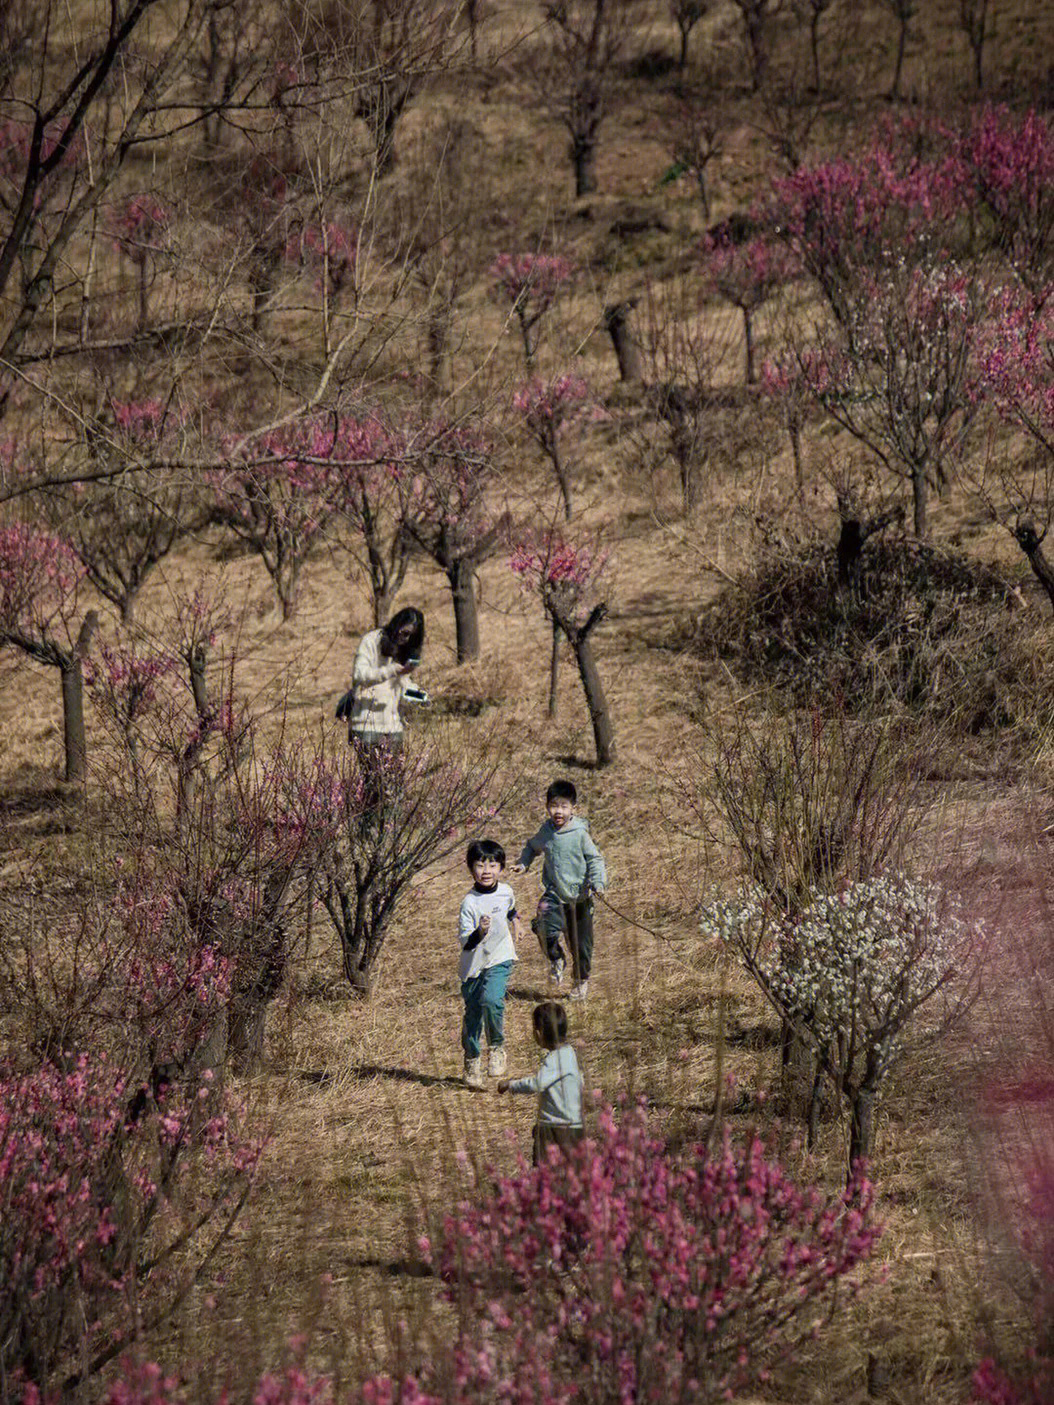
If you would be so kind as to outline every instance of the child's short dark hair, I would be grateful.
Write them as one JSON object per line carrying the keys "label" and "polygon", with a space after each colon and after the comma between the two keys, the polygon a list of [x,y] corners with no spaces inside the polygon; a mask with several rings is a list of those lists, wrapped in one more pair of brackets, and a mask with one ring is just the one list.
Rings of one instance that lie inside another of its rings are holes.
{"label": "child's short dark hair", "polygon": [[577,793],[576,788],[570,780],[557,779],[549,786],[546,795],[546,804],[551,804],[554,800],[563,799],[569,801],[573,806],[577,801]]}
{"label": "child's short dark hair", "polygon": [[475,840],[469,845],[466,858],[467,865],[471,870],[476,863],[483,859],[492,859],[497,861],[500,867],[504,870],[506,863],[506,856],[503,847],[494,840],[487,839]]}
{"label": "child's short dark hair", "polygon": [[553,1050],[566,1041],[568,1025],[566,1011],[561,1003],[547,1000],[535,1006],[532,1017],[533,1027],[545,1049]]}

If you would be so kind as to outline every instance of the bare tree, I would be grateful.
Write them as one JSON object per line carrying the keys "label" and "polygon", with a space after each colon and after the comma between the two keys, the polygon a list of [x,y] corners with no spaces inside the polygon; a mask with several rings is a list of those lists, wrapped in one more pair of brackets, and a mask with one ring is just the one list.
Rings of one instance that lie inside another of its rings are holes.
{"label": "bare tree", "polygon": [[975,86],[979,93],[983,87],[983,56],[985,45],[990,33],[988,0],[959,0],[958,14],[959,26],[967,41],[973,57]]}
{"label": "bare tree", "polygon": [[750,67],[752,88],[755,92],[759,90],[765,78],[769,62],[771,37],[770,32],[772,19],[781,10],[783,0],[732,0],[740,14]]}
{"label": "bare tree", "polygon": [[417,145],[403,193],[390,205],[392,255],[407,260],[410,272],[408,286],[419,311],[428,369],[429,394],[438,397],[444,389],[457,303],[479,261],[480,233],[488,209],[487,153],[478,127],[456,116],[444,122]]}
{"label": "bare tree", "polygon": [[901,82],[909,30],[912,21],[918,12],[918,0],[882,0],[883,6],[893,14],[898,26],[893,78],[890,91],[890,97],[895,100],[899,100],[901,96]]}
{"label": "bare tree", "polygon": [[669,8],[671,17],[677,26],[680,38],[680,45],[678,55],[678,68],[683,72],[687,65],[690,35],[695,26],[706,14],[708,7],[708,0],[669,0]]}
{"label": "bare tree", "polygon": [[627,0],[552,0],[545,4],[545,25],[539,49],[532,53],[526,73],[545,109],[566,128],[570,137],[569,154],[573,165],[576,198],[596,190],[596,153],[601,127],[610,109],[616,81],[616,63],[625,46],[627,31]]}
{"label": "bare tree", "polygon": [[820,47],[819,38],[820,24],[824,16],[837,0],[796,0],[796,10],[806,18],[808,24],[810,56],[812,71],[812,82],[814,91],[819,93],[821,86]]}
{"label": "bare tree", "polygon": [[414,878],[423,869],[457,850],[480,825],[500,810],[509,790],[500,783],[495,764],[475,743],[467,753],[455,747],[447,736],[433,734],[426,740],[409,740],[403,751],[374,766],[369,783],[356,768],[351,753],[343,749],[327,764],[330,783],[324,791],[331,804],[314,812],[323,858],[319,895],[340,941],[344,973],[354,994],[366,998],[374,981],[376,964],[392,922]]}
{"label": "bare tree", "polygon": [[640,341],[650,400],[655,417],[666,427],[670,454],[676,462],[683,509],[687,514],[698,501],[701,474],[710,459],[710,432],[715,374],[730,350],[732,335],[729,327],[699,311],[702,289],[686,278],[647,286],[640,305]]}
{"label": "bare tree", "polygon": [[723,154],[723,113],[719,103],[709,100],[701,94],[688,94],[679,101],[669,122],[667,141],[674,165],[668,179],[687,174],[695,179],[704,217],[710,219],[710,194],[707,178],[707,167]]}
{"label": "bare tree", "polygon": [[[9,122],[3,139],[14,146],[14,177],[9,184],[9,224],[0,246],[0,361],[17,365],[27,338],[43,316],[52,317],[57,283],[82,285],[87,272],[72,244],[105,197],[129,156],[143,143],[165,140],[164,99],[183,71],[201,36],[208,0],[182,0],[155,29],[146,23],[160,0],[93,0],[94,24],[49,0],[35,13],[37,39],[28,63],[10,68],[0,94],[0,117]],[[150,49],[150,63],[124,63],[133,45]]]}
{"label": "bare tree", "polygon": [[395,131],[402,114],[423,83],[435,73],[449,67],[464,42],[460,0],[325,0],[319,5],[310,0],[286,0],[294,23],[313,55],[313,65],[319,72],[338,73],[355,87],[355,114],[369,130],[376,173],[387,174],[395,159]]}

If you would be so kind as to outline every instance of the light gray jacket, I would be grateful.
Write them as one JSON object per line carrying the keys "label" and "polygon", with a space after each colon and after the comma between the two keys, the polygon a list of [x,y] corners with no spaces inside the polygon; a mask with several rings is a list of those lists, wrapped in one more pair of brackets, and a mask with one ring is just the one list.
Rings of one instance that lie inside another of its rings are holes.
{"label": "light gray jacket", "polygon": [[602,892],[608,881],[603,857],[590,836],[588,823],[578,816],[574,816],[559,830],[547,819],[534,836],[527,840],[518,862],[528,870],[537,854],[543,854],[542,882],[546,894],[566,903],[584,900],[591,888]]}

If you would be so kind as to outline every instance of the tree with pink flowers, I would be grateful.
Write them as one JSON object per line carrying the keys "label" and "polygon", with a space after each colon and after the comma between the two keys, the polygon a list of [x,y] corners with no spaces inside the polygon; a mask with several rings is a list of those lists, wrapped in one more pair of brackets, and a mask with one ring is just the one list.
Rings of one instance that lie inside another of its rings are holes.
{"label": "tree with pink flowers", "polygon": [[426,867],[453,854],[499,812],[510,789],[487,750],[476,743],[466,752],[444,735],[432,733],[426,740],[408,736],[402,752],[386,754],[367,777],[346,747],[324,760],[319,772],[319,805],[304,814],[320,856],[319,897],[339,940],[344,973],[355,996],[368,997],[384,942],[416,876]]}
{"label": "tree with pink flowers", "polygon": [[444,571],[450,587],[455,619],[457,663],[463,663],[479,656],[479,627],[475,580],[480,564],[499,550],[508,530],[508,514],[496,512],[487,496],[493,480],[493,449],[484,434],[472,425],[437,421],[421,425],[406,435],[407,453],[414,467],[403,484],[403,524],[409,539]]}
{"label": "tree with pink flowers", "polygon": [[[526,589],[538,595],[555,632],[559,630],[568,641],[575,656],[591,720],[596,750],[596,765],[601,768],[615,760],[615,737],[610,711],[593,652],[592,633],[608,612],[605,587],[608,556],[591,544],[568,541],[550,531],[537,538],[525,540],[517,546],[510,560],[511,569]],[[551,705],[555,688],[556,652],[554,639]]]}
{"label": "tree with pink flowers", "polygon": [[[524,1405],[554,1402],[715,1402],[759,1391],[775,1367],[829,1320],[854,1269],[868,1259],[880,1231],[871,1214],[873,1189],[858,1175],[843,1192],[828,1194],[800,1185],[757,1138],[671,1145],[649,1126],[647,1108],[642,1105],[622,1112],[600,1111],[595,1137],[533,1169],[522,1165],[510,1175],[488,1175],[476,1194],[445,1218],[438,1244],[425,1243],[425,1253],[437,1265],[464,1326],[453,1345],[453,1369],[460,1399],[505,1399],[498,1383],[515,1381]],[[439,1371],[425,1368],[425,1386]]]}
{"label": "tree with pink flowers", "polygon": [[76,629],[84,571],[70,543],[52,534],[17,523],[0,529],[0,646],[14,647],[34,660],[59,669],[62,686],[66,781],[83,781],[87,756],[83,704],[83,661],[98,621],[95,611],[89,609]]}
{"label": "tree with pink flowers", "polygon": [[272,579],[284,621],[295,613],[300,574],[305,561],[322,536],[335,511],[332,457],[336,441],[336,428],[331,417],[318,415],[296,420],[251,440],[226,469],[212,471],[209,475],[213,494],[212,519],[230,529],[258,556]]}
{"label": "tree with pink flowers", "polygon": [[951,223],[961,210],[961,180],[946,158],[928,158],[917,154],[918,134],[906,126],[876,136],[857,154],[807,165],[775,181],[772,220],[807,275],[811,277],[834,319],[841,325],[854,316],[862,298],[861,283],[872,282],[894,270],[930,266],[941,260],[951,234]]}
{"label": "tree with pink flowers", "polygon": [[930,490],[943,488],[950,459],[959,451],[976,412],[969,385],[972,344],[984,309],[983,291],[971,273],[947,264],[936,270],[914,269],[905,275],[892,271],[861,282],[844,322],[803,354],[801,363],[811,392],[827,414],[869,449],[889,472],[909,482],[913,498],[915,535],[927,535]]}
{"label": "tree with pink flowers", "polygon": [[562,440],[564,428],[580,419],[593,397],[587,382],[579,376],[565,374],[545,384],[535,378],[513,393],[513,407],[523,418],[525,426],[553,468],[563,500],[566,520],[571,521],[573,514],[573,497],[572,482],[565,458]]}
{"label": "tree with pink flowers", "polygon": [[167,207],[149,192],[132,196],[111,218],[111,236],[117,249],[130,261],[135,269],[138,303],[138,331],[143,332],[149,324],[149,294],[160,256],[168,246],[171,221],[171,214]]}
{"label": "tree with pink flowers", "polygon": [[376,414],[339,417],[334,443],[333,502],[338,522],[347,527],[351,552],[368,581],[375,627],[380,627],[390,617],[392,602],[404,582],[411,546],[403,522],[403,490],[405,479],[413,473],[405,464],[406,446],[403,435]]}
{"label": "tree with pink flowers", "polygon": [[514,255],[502,253],[491,266],[489,272],[496,285],[496,295],[508,305],[510,315],[515,317],[522,338],[525,362],[528,372],[532,367],[540,333],[540,325],[560,296],[568,290],[575,273],[572,263],[560,256],[529,253]]}
{"label": "tree with pink flowers", "polygon": [[1047,284],[1034,296],[1020,287],[1004,288],[992,299],[976,340],[975,364],[971,376],[971,393],[977,405],[1025,434],[1034,452],[1022,456],[1004,448],[990,454],[977,473],[964,463],[959,472],[966,483],[981,498],[993,520],[1006,527],[1025,556],[1039,584],[1054,607],[1054,568],[1044,548],[1054,517],[1054,335],[1054,284]]}
{"label": "tree with pink flowers", "polygon": [[[75,473],[81,464],[90,474],[102,471],[108,476],[78,484],[71,492],[67,485],[41,489],[35,497],[48,526],[70,540],[93,587],[118,610],[123,624],[131,624],[139,594],[153,571],[189,533],[206,524],[207,515],[201,493],[189,474],[151,467],[159,458],[178,453],[183,435],[177,407],[151,396],[127,401],[110,397],[105,407],[86,427],[82,419],[73,419],[74,440],[66,460]],[[122,464],[135,471],[123,474]],[[42,468],[47,454],[40,453]]]}
{"label": "tree with pink flowers", "polygon": [[6,1401],[48,1399],[77,1392],[125,1349],[128,1337],[169,1320],[229,1232],[246,1199],[261,1148],[243,1135],[231,1105],[214,1101],[207,1116],[197,1115],[198,1081],[188,1086],[172,1079],[140,1080],[122,1063],[99,1053],[80,1053],[63,1064],[47,1062],[30,1071],[0,1065],[0,1174],[3,1180],[5,1212],[0,1219],[0,1267],[5,1285],[0,1306],[0,1397]]}
{"label": "tree with pink flowers", "polygon": [[742,314],[745,350],[745,381],[748,386],[756,384],[754,329],[754,313],[778,291],[794,272],[794,260],[786,246],[765,235],[758,235],[741,244],[707,235],[703,249],[703,270],[707,282],[720,297],[739,309]]}
{"label": "tree with pink flowers", "polygon": [[966,130],[953,139],[953,154],[948,164],[950,177],[961,182],[964,202],[977,202],[986,223],[990,223],[995,245],[1033,296],[1049,283],[1054,269],[1054,125],[1048,117],[1031,108],[1020,116],[1001,106],[986,106],[975,112]]}

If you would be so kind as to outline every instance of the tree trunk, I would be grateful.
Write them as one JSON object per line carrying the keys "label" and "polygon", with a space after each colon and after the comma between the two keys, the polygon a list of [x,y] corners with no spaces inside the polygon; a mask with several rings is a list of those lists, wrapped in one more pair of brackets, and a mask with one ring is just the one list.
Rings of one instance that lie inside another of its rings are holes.
{"label": "tree trunk", "polygon": [[843,518],[837,547],[838,579],[840,585],[856,587],[858,583],[864,536],[860,521],[855,518]]}
{"label": "tree trunk", "polygon": [[1013,531],[1014,538],[1028,559],[1030,567],[1047,595],[1049,601],[1054,609],[1054,568],[1047,559],[1042,547],[1043,538],[1039,535],[1033,523],[1028,521],[1019,524]]}
{"label": "tree trunk", "polygon": [[813,86],[816,93],[820,92],[820,74],[818,33],[819,27],[820,13],[814,8],[810,21],[810,43],[813,73]]}
{"label": "tree trunk", "polygon": [[138,293],[138,329],[141,333],[146,330],[149,319],[148,311],[149,305],[149,294],[147,268],[147,259],[145,254],[139,262]]}
{"label": "tree trunk", "polygon": [[210,715],[211,710],[206,673],[208,654],[208,645],[202,641],[193,646],[187,659],[193,698],[197,715],[203,721]]}
{"label": "tree trunk", "polygon": [[581,630],[577,636],[571,640],[587,702],[594,734],[597,767],[607,766],[616,758],[613,724],[588,635]]}
{"label": "tree trunk", "polygon": [[561,629],[557,621],[552,620],[552,638],[549,692],[547,714],[550,719],[556,719],[558,712],[558,681],[559,673]]}
{"label": "tree trunk", "polygon": [[791,443],[796,489],[799,500],[803,500],[804,490],[804,478],[800,422],[793,417],[788,420],[788,430]]}
{"label": "tree trunk", "polygon": [[566,520],[571,522],[573,515],[573,502],[570,481],[562,460],[557,439],[555,427],[548,436],[547,452],[555,472],[563,500]]}
{"label": "tree trunk", "polygon": [[900,88],[903,64],[905,55],[907,31],[907,19],[902,19],[900,24],[893,82],[890,95],[893,100],[900,100]]}
{"label": "tree trunk", "polygon": [[678,59],[678,69],[683,72],[687,64],[688,56],[690,28],[683,23],[679,23],[680,41]]}
{"label": "tree trunk", "polygon": [[697,184],[704,218],[709,221],[711,216],[711,209],[704,166],[700,163],[697,168],[696,173]]}
{"label": "tree trunk", "polygon": [[454,563],[447,571],[453,602],[456,632],[457,663],[461,664],[478,657],[480,649],[478,615],[475,593],[475,570],[469,561],[462,559]]}
{"label": "tree trunk", "polygon": [[98,623],[97,613],[92,609],[86,614],[73,649],[61,666],[65,763],[65,781],[76,783],[84,782],[86,771],[86,739],[83,702],[83,659],[90,646],[92,636]]}
{"label": "tree trunk", "polygon": [[83,707],[83,685],[82,660],[74,656],[61,670],[63,709],[65,759],[65,781],[77,783],[84,781],[86,769],[86,740]]}
{"label": "tree trunk", "polygon": [[913,495],[914,529],[916,537],[921,540],[927,535],[928,525],[928,496],[929,486],[924,466],[917,465],[913,467],[911,476]]}
{"label": "tree trunk", "polygon": [[572,142],[571,154],[574,168],[576,198],[580,198],[596,190],[597,186],[595,166],[596,154],[596,137],[590,134],[576,134]]}
{"label": "tree trunk", "polygon": [[641,352],[630,325],[630,317],[636,302],[632,300],[606,306],[603,312],[603,322],[611,338],[619,367],[620,379],[623,383],[639,384],[643,378]]}
{"label": "tree trunk", "polygon": [[386,623],[390,615],[393,593],[389,590],[375,586],[372,599],[373,619],[375,628],[380,628]]}
{"label": "tree trunk", "polygon": [[228,1054],[233,1067],[240,1073],[252,1073],[258,1070],[262,1062],[266,1024],[267,1002],[238,1001],[232,1001],[229,1017],[228,1042]]}
{"label": "tree trunk", "polygon": [[856,1090],[852,1098],[849,1155],[849,1169],[850,1175],[858,1161],[870,1159],[873,1153],[874,1132],[875,1092],[871,1086],[864,1086]]}
{"label": "tree trunk", "polygon": [[745,347],[745,366],[746,386],[753,386],[756,382],[756,378],[752,313],[751,309],[744,307],[742,310],[743,314]]}
{"label": "tree trunk", "polygon": [[815,1062],[815,1068],[809,1103],[807,1119],[806,1145],[808,1150],[812,1150],[815,1146],[818,1130],[819,1120],[822,1104],[822,1094],[824,1074],[822,1062],[816,1057]]}

